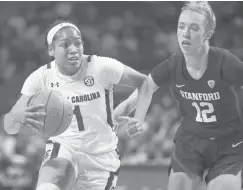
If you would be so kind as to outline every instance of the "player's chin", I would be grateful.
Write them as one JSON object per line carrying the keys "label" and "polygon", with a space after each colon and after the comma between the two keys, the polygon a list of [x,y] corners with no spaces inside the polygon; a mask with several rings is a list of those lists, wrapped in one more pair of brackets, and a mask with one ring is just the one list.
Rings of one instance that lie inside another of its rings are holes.
{"label": "player's chin", "polygon": [[187,49],[181,48],[182,53],[186,55],[190,55],[190,51]]}
{"label": "player's chin", "polygon": [[192,55],[193,53],[192,52],[192,48],[190,47],[182,47],[180,48],[183,54],[188,55]]}
{"label": "player's chin", "polygon": [[69,60],[68,58],[68,63],[71,67],[75,67],[79,68],[80,64],[81,64],[81,60],[80,59],[76,60]]}

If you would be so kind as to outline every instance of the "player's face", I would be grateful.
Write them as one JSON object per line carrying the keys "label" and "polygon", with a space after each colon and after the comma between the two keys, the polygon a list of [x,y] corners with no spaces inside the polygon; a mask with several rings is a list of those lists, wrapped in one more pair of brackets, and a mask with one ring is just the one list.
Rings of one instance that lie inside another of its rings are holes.
{"label": "player's face", "polygon": [[74,28],[69,27],[71,28],[62,29],[56,34],[57,36],[53,43],[52,48],[53,46],[52,52],[57,64],[58,64],[63,67],[66,71],[72,73],[78,70],[81,64],[81,62],[83,54],[83,45],[80,33]]}
{"label": "player's face", "polygon": [[195,53],[199,51],[199,50],[205,43],[206,42],[205,37],[205,30],[206,32],[205,25],[205,16],[197,11],[186,10],[181,13],[181,14],[179,18],[177,32],[177,34],[179,45],[183,53],[189,55],[195,55]]}

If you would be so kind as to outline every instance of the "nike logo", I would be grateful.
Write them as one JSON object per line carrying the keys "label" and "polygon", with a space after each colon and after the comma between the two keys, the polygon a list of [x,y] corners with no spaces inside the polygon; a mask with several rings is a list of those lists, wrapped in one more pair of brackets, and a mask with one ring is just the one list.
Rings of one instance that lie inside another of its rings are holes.
{"label": "nike logo", "polygon": [[187,85],[177,85],[176,83],[176,87],[178,87],[178,88],[186,86]]}
{"label": "nike logo", "polygon": [[238,142],[240,143],[232,144],[233,149],[234,148],[241,144],[242,142],[243,144],[243,141]]}

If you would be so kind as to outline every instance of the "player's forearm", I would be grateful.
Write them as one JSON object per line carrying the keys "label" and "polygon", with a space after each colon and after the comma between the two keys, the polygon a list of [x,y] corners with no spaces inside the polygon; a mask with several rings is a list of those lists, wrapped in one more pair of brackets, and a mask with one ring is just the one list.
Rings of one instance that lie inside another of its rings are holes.
{"label": "player's forearm", "polygon": [[146,115],[152,99],[153,93],[154,92],[149,80],[149,78],[147,78],[143,83],[141,87],[141,88],[138,89],[138,94],[136,106],[135,118],[139,119],[142,123],[144,120]]}
{"label": "player's forearm", "polygon": [[123,116],[128,116],[131,112],[135,110],[136,106],[136,105],[138,90],[136,89],[130,96],[116,107],[113,113],[113,117],[115,121],[116,119],[117,121],[118,117]]}
{"label": "player's forearm", "polygon": [[22,122],[17,120],[16,121],[16,117],[14,113],[10,111],[10,112],[4,115],[3,120],[4,127],[5,131],[9,134],[14,134],[18,133],[22,124]]}

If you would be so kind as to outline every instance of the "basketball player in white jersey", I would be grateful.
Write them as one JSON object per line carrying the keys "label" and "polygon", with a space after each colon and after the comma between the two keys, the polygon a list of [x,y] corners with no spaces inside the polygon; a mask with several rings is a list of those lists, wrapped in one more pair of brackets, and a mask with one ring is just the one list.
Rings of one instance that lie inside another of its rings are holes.
{"label": "basketball player in white jersey", "polygon": [[49,55],[55,59],[52,62],[39,68],[30,75],[26,80],[21,91],[22,95],[10,112],[4,116],[4,126],[6,131],[10,134],[15,134],[19,132],[20,128],[25,128],[34,129],[38,131],[44,124],[37,119],[45,116],[45,113],[37,111],[45,105],[27,107],[28,102],[33,95],[45,89],[52,89],[60,92],[69,99],[73,106],[74,117],[69,127],[63,134],[49,139],[46,145],[46,152],[39,172],[39,176],[36,190],[69,190],[73,189],[84,190],[109,190],[115,188],[120,161],[119,156],[116,150],[117,148],[118,139],[113,128],[112,113],[113,103],[112,90],[113,84],[117,84],[135,87],[139,89],[146,76],[114,59],[104,57],[83,55],[83,45],[81,33],[77,26],[70,22],[56,21],[48,31],[46,39]]}

